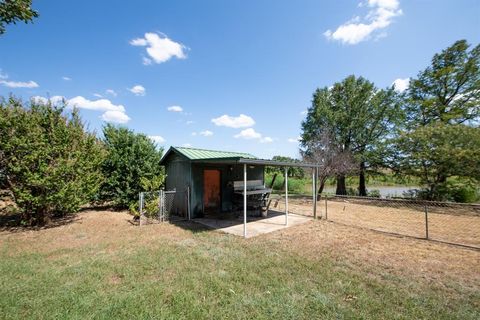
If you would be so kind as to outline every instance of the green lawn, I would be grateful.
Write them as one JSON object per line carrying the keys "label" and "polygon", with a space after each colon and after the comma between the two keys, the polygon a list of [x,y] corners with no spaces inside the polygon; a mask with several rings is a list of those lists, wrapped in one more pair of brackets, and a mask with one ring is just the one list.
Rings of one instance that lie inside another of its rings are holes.
{"label": "green lawn", "polygon": [[[187,229],[172,225],[139,227],[130,226],[123,217],[110,226],[107,217],[100,221],[95,217],[84,216],[79,222],[46,230],[15,233],[0,232],[0,317],[6,319],[90,319],[125,319],[140,318],[177,319],[453,319],[480,319],[478,287],[461,286],[453,282],[431,283],[384,270],[348,263],[328,251],[316,256],[307,256],[300,251],[288,249],[279,242],[296,240],[278,236],[249,240],[208,231]],[[474,285],[478,284],[478,279],[473,279]]]}

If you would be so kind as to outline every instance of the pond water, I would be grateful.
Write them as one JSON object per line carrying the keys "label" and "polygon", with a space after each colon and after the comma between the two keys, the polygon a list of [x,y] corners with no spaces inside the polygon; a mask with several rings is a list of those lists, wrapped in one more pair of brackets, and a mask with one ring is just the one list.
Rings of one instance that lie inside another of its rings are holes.
{"label": "pond water", "polygon": [[[403,197],[403,193],[406,192],[410,190],[418,189],[421,187],[417,186],[367,186],[367,191],[379,190],[380,194],[382,198],[389,197]],[[325,187],[324,192],[329,193],[335,193],[336,188],[333,186],[329,186]]]}

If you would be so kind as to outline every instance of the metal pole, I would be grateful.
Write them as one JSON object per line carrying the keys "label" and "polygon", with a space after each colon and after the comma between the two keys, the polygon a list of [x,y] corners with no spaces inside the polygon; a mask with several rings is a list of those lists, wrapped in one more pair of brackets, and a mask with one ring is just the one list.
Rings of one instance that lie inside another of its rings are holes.
{"label": "metal pole", "polygon": [[328,197],[329,196],[325,195],[325,219],[328,220],[328,206],[327,201]]}
{"label": "metal pole", "polygon": [[428,208],[426,204],[425,205],[425,229],[426,233],[425,238],[428,239],[429,239],[428,221]]}
{"label": "metal pole", "polygon": [[285,167],[285,225],[288,226],[288,167]]}
{"label": "metal pole", "polygon": [[244,238],[248,237],[247,236],[247,164],[244,164],[244,186],[243,190],[244,200]]}
{"label": "metal pole", "polygon": [[316,191],[316,168],[312,168],[312,191],[313,213],[314,219],[317,219],[317,215],[316,196],[317,192]]}

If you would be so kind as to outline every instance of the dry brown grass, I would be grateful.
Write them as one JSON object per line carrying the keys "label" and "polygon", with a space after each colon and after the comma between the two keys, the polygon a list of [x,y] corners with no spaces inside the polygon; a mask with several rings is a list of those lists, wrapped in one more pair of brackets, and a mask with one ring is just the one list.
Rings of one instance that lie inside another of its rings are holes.
{"label": "dry brown grass", "polygon": [[[381,206],[368,203],[364,204],[347,200],[328,201],[328,220],[349,225],[381,231],[422,238],[426,236],[425,216],[422,205],[415,205],[406,206],[394,202],[390,204]],[[480,247],[480,215],[472,210],[461,215],[455,208],[435,208],[428,214],[429,228],[429,238],[436,240],[472,246]],[[312,199],[289,199],[289,212],[312,216]],[[325,204],[323,200],[317,204],[318,216],[325,216]],[[278,201],[277,210],[284,210],[284,201]]]}
{"label": "dry brown grass", "polygon": [[[314,275],[294,264],[309,266],[326,265],[333,269],[324,271],[331,276],[329,280],[334,291],[336,281],[362,281],[367,288],[371,284],[383,283],[388,290],[408,292],[410,287],[416,295],[428,291],[429,297],[435,296],[452,302],[454,310],[462,298],[468,296],[472,310],[480,310],[480,304],[473,299],[480,291],[480,251],[412,238],[395,236],[321,220],[314,221],[250,239],[245,239],[209,230],[205,231],[201,226],[188,222],[155,224],[141,227],[135,226],[130,222],[132,217],[124,212],[100,211],[87,211],[79,213],[70,223],[42,230],[0,231],[0,246],[4,259],[22,263],[31,256],[35,265],[35,256],[45,257],[41,265],[55,266],[57,272],[79,268],[85,271],[90,261],[102,261],[111,268],[102,272],[106,288],[115,288],[114,293],[130,292],[123,287],[135,286],[136,282],[131,279],[128,272],[122,272],[129,261],[137,272],[149,272],[154,262],[147,260],[148,255],[155,255],[156,259],[172,259],[178,255],[180,260],[160,273],[152,272],[146,278],[145,288],[161,288],[172,279],[177,279],[177,265],[186,264],[182,261],[193,254],[194,261],[214,261],[205,272],[217,273],[219,268],[227,268],[231,260],[241,264],[242,259],[258,259],[259,264],[263,259],[275,257],[285,262],[276,272],[303,272],[294,274],[303,281],[324,281],[326,275],[320,276],[318,269]],[[141,264],[135,259],[137,251],[148,252],[145,264]],[[187,270],[197,270],[196,266],[187,265]],[[19,273],[20,278],[25,278],[28,273]],[[192,273],[192,279],[196,279],[198,273]],[[270,274],[264,274],[268,278],[275,278]],[[347,294],[345,302],[352,299]],[[344,278],[347,273],[352,278]],[[32,286],[37,282],[30,280]]]}
{"label": "dry brown grass", "polygon": [[[434,281],[440,284],[454,282],[473,288],[480,289],[480,274],[477,269],[480,264],[480,251],[461,248],[445,244],[410,238],[393,236],[358,228],[346,226],[331,222],[320,220],[247,240],[244,244],[256,243],[297,253],[311,259],[315,259],[327,254],[340,262],[361,268],[376,277],[388,274],[412,277],[419,280]],[[131,224],[131,215],[124,212],[100,211],[87,211],[79,214],[71,223],[53,228],[16,232],[0,231],[0,245],[14,242],[16,249],[12,254],[31,252],[46,253],[56,258],[68,249],[91,247],[97,247],[100,253],[136,250],[140,247],[156,246],[161,243],[183,244],[187,245],[197,242],[191,230],[202,230],[202,227],[192,223],[185,222],[178,225],[167,223],[139,227]],[[208,231],[220,241],[225,235],[212,231]],[[120,280],[112,278],[112,283]]]}
{"label": "dry brown grass", "polygon": [[318,220],[311,223],[293,227],[280,232],[265,235],[261,237],[252,239],[252,241],[272,241],[275,246],[280,246],[286,249],[312,259],[319,258],[326,254],[332,257],[337,261],[364,271],[373,277],[386,277],[390,276],[411,279],[447,287],[453,282],[473,290],[480,290],[480,275],[478,267],[480,263],[480,251],[476,250],[463,248],[441,243],[399,236],[393,236],[364,229],[341,225],[336,223],[323,220]]}

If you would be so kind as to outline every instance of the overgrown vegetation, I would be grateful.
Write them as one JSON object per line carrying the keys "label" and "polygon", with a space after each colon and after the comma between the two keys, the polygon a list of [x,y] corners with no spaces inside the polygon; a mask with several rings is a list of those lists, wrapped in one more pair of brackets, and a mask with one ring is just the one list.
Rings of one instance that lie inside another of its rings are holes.
{"label": "overgrown vegetation", "polygon": [[107,201],[112,201],[114,205],[120,208],[127,208],[138,203],[138,194],[142,191],[158,190],[164,182],[164,169],[160,166],[160,162],[163,152],[163,148],[157,148],[154,142],[145,135],[133,132],[133,131],[123,127],[117,127],[107,123],[103,130],[104,140],[107,156],[102,165],[102,171],[105,177],[104,183],[102,184],[99,199]]}
{"label": "overgrown vegetation", "polygon": [[67,112],[64,105],[54,107],[50,102],[45,104],[39,101],[33,101],[26,103],[12,97],[5,101],[0,99],[0,171],[3,177],[3,184],[12,192],[15,201],[20,210],[22,223],[32,225],[48,223],[53,216],[61,216],[78,210],[80,206],[90,201],[98,191],[103,178],[100,169],[105,154],[102,146],[94,134],[86,132],[77,111]]}
{"label": "overgrown vegetation", "polygon": [[34,100],[27,103],[12,97],[7,100],[0,100],[0,185],[11,192],[24,225],[41,225],[48,224],[52,218],[75,212],[83,205],[96,201],[108,202],[119,208],[127,208],[133,204],[137,205],[139,191],[157,190],[164,184],[164,169],[159,165],[163,150],[159,148],[146,136],[121,127],[106,125],[103,130],[104,136],[103,140],[98,139],[95,134],[86,130],[77,111],[67,111],[64,103],[56,104]]}

